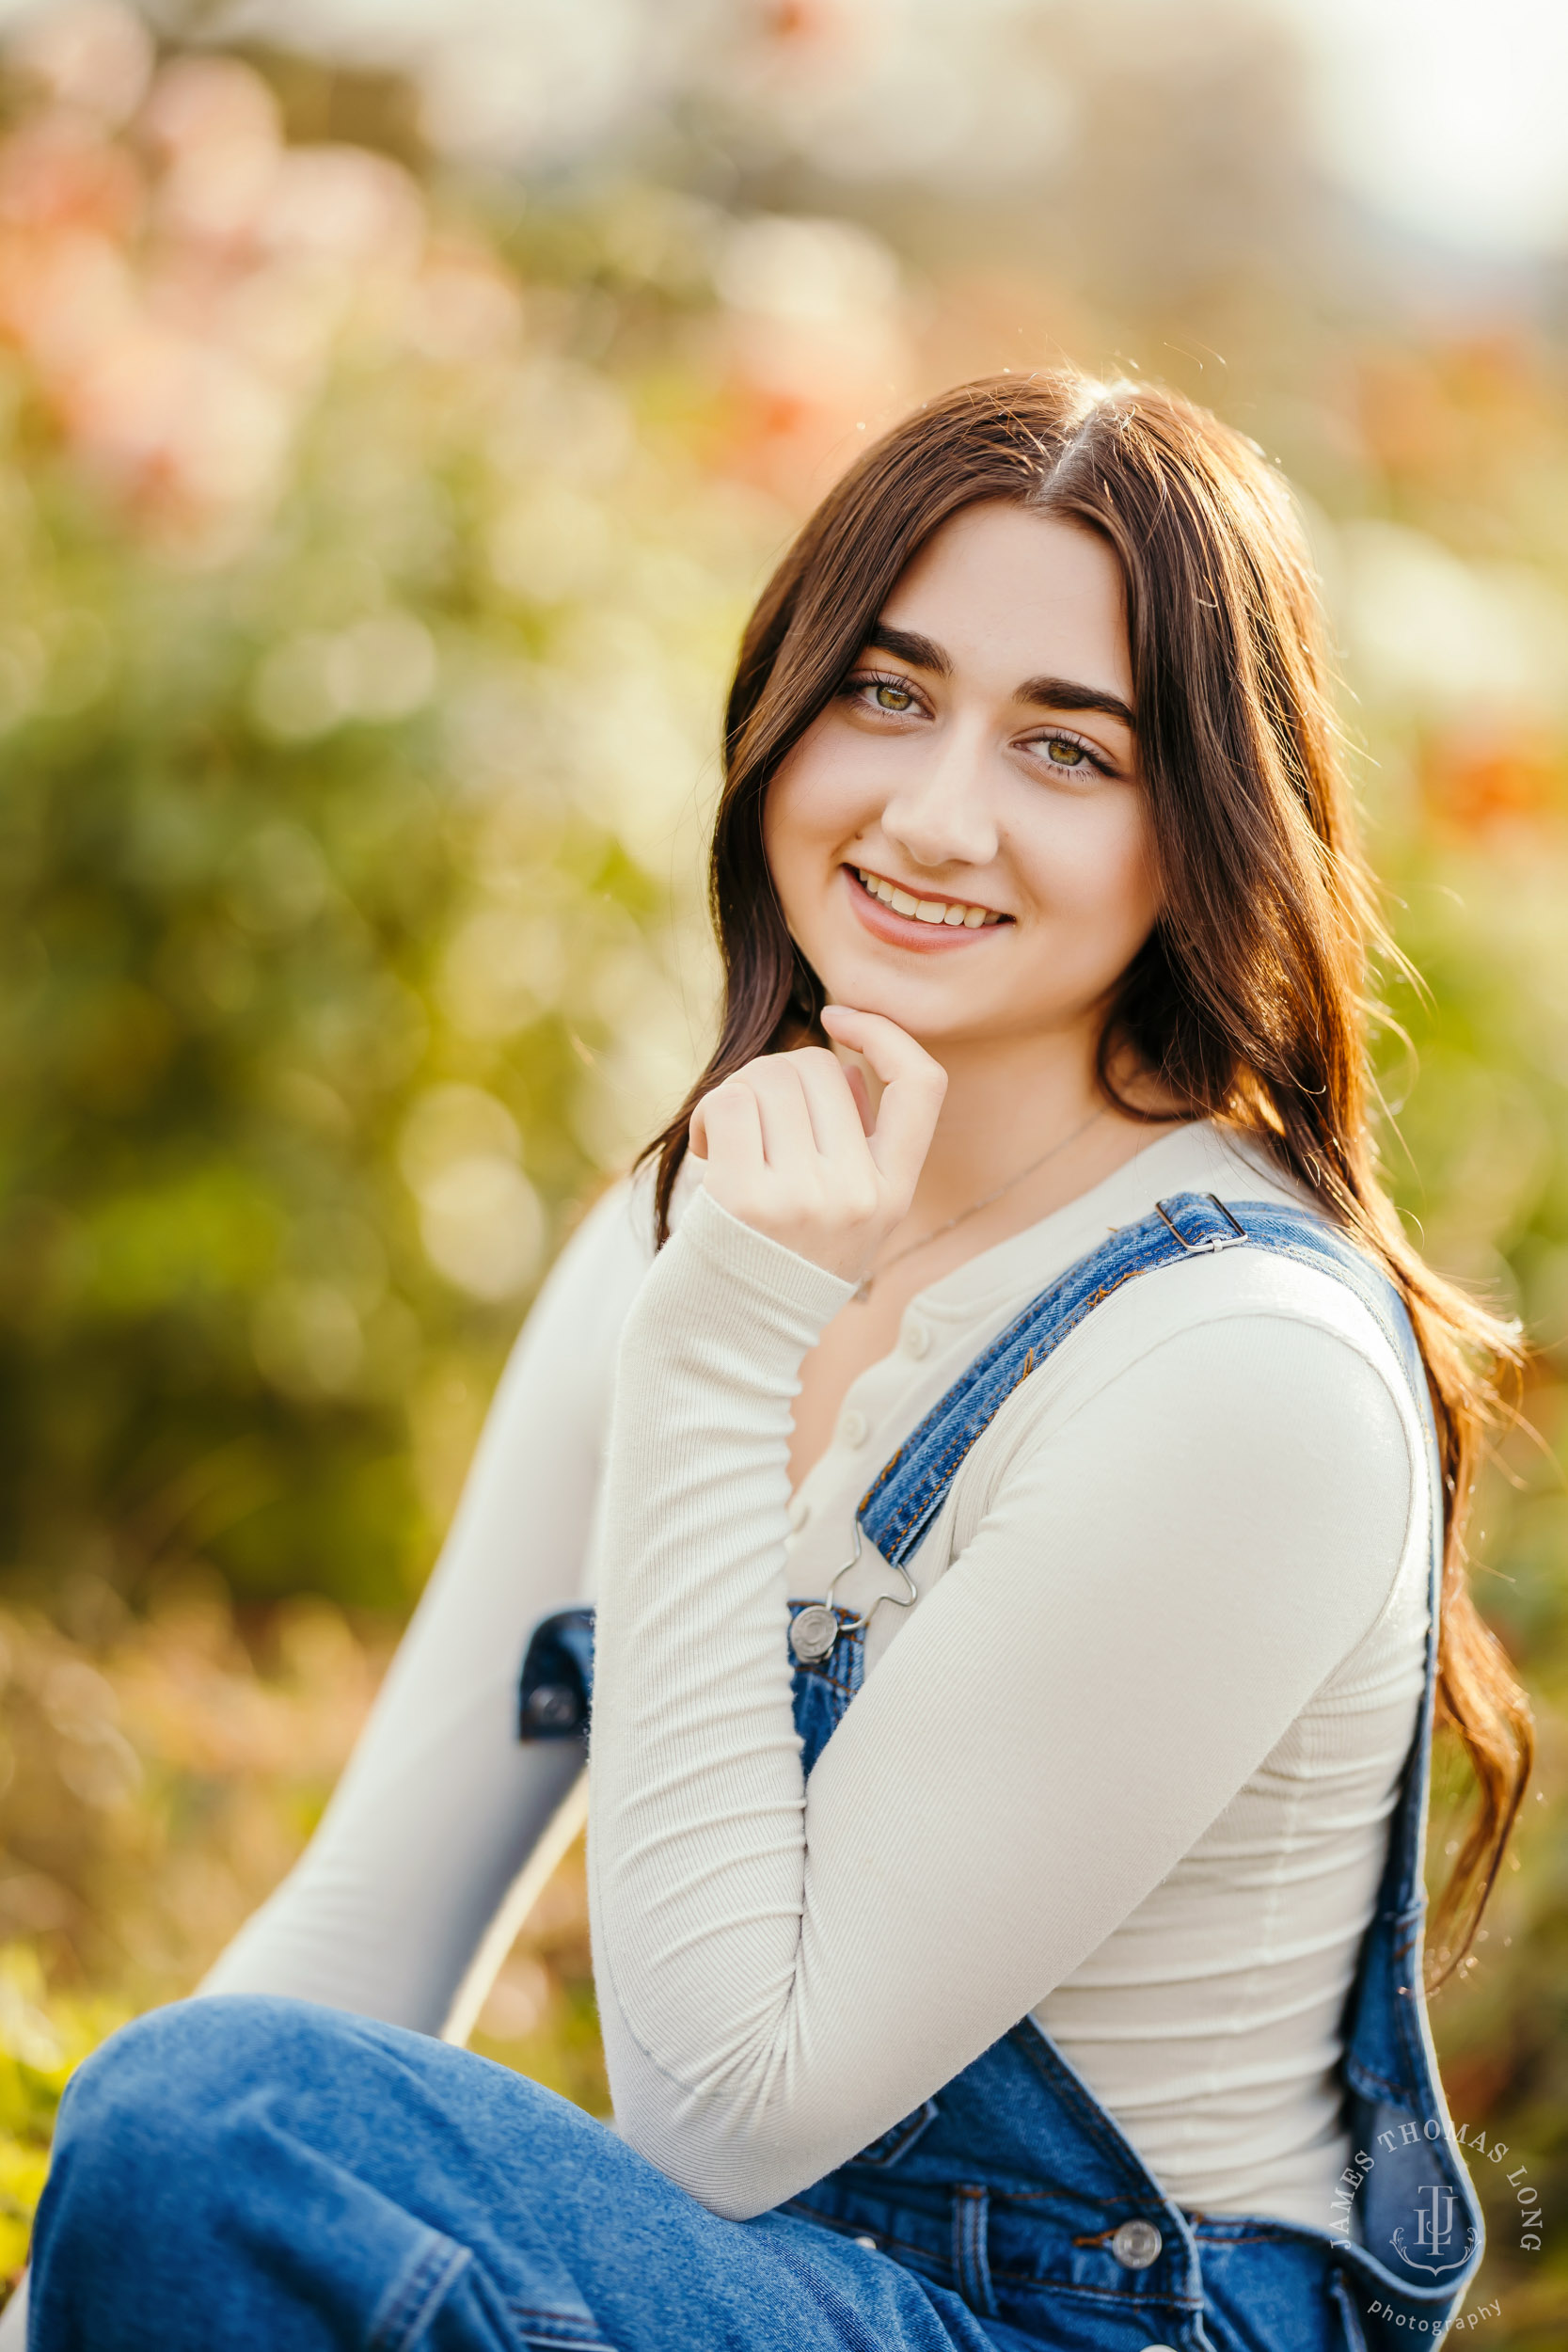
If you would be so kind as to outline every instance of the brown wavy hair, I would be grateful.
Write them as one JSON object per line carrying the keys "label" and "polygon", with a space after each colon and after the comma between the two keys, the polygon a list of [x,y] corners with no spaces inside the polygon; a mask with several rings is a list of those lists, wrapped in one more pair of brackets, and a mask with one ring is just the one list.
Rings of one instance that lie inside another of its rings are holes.
{"label": "brown wavy hair", "polygon": [[1440,1713],[1465,1745],[1476,1786],[1475,1814],[1433,1921],[1438,1981],[1464,1958],[1497,1875],[1530,1769],[1534,1738],[1527,1699],[1467,1590],[1465,1534],[1472,1485],[1501,1380],[1520,1363],[1513,1331],[1420,1262],[1380,1183],[1368,1118],[1369,961],[1393,957],[1356,841],[1332,705],[1316,583],[1287,486],[1256,446],[1176,394],[1144,384],[1101,384],[1067,372],[976,380],[927,403],[871,447],[826,496],[779,564],[746,627],[726,713],[724,782],[712,839],[710,891],[726,982],[714,1055],[679,1112],[651,1147],[660,1242],[697,1100],[752,1058],[809,1035],[824,998],[787,930],[764,853],[763,813],[769,779],[841,686],[904,568],[945,519],[976,501],[1006,501],[1093,530],[1116,551],[1124,578],[1141,762],[1156,846],[1162,905],[1152,934],[1120,978],[1099,1041],[1098,1078],[1106,1096],[1135,1117],[1115,1073],[1144,1071],[1193,1118],[1216,1118],[1253,1139],[1386,1269],[1407,1306],[1428,1373],[1447,1500],[1439,1661]]}

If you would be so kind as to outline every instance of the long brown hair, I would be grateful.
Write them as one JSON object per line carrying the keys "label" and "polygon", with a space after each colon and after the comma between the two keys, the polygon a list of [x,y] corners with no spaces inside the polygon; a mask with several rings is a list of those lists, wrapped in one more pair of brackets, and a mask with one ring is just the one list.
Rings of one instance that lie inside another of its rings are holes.
{"label": "long brown hair", "polygon": [[1390,950],[1356,843],[1332,707],[1314,577],[1285,484],[1254,445],[1170,391],[1060,373],[974,381],[929,402],[871,447],[824,499],[778,565],[746,628],[727,709],[724,784],[712,843],[711,898],[727,982],[719,1043],[685,1104],[655,1144],[659,1240],[698,1099],[754,1057],[800,1041],[821,1007],[821,987],[788,933],[764,853],[763,809],[770,777],[841,686],[902,571],[941,524],[968,504],[1001,501],[1076,521],[1111,544],[1124,575],[1142,771],[1147,783],[1161,884],[1161,911],[1152,934],[1120,979],[1099,1041],[1100,1084],[1127,1111],[1116,1072],[1145,1071],[1193,1118],[1217,1118],[1254,1139],[1385,1267],[1406,1303],[1424,1359],[1439,1436],[1447,1510],[1438,1677],[1441,1709],[1466,1749],[1479,1802],[1433,1925],[1439,1977],[1457,1965],[1474,1934],[1522,1799],[1534,1746],[1528,1704],[1467,1591],[1465,1532],[1474,1477],[1501,1375],[1519,1359],[1511,1329],[1421,1263],[1381,1185],[1367,1120],[1368,957]]}

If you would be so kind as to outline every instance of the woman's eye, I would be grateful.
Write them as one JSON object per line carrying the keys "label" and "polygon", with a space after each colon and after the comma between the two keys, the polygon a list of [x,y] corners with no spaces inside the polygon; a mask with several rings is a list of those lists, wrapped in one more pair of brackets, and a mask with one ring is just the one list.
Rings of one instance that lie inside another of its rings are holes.
{"label": "woman's eye", "polygon": [[862,708],[872,708],[892,716],[907,716],[922,707],[918,692],[911,683],[895,675],[861,673],[848,678],[841,691],[849,703]]}
{"label": "woman's eye", "polygon": [[1074,736],[1057,735],[1042,739],[1036,739],[1036,746],[1043,752],[1048,762],[1061,771],[1078,775],[1103,772],[1102,763],[1097,759],[1086,744]]}

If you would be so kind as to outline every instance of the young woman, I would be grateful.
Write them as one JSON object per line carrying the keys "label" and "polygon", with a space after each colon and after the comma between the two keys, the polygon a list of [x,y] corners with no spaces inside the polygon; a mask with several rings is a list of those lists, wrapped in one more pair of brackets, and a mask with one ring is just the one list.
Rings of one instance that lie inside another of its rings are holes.
{"label": "young woman", "polygon": [[[1018,2346],[1351,2348],[1439,2331],[1478,2259],[1478,2222],[1430,2056],[1421,1982],[1420,1834],[1435,1695],[1473,1757],[1481,1804],[1434,1940],[1452,1960],[1493,1877],[1528,1763],[1528,1716],[1465,1589],[1461,1529],[1502,1329],[1418,1263],[1378,1184],[1367,1132],[1361,993],[1370,918],[1338,765],[1309,574],[1283,484],[1249,445],[1170,394],[1062,375],[963,386],[899,425],[832,490],[779,567],[746,633],[729,710],[712,884],[728,982],[719,1047],[643,1175],[602,1202],[568,1248],[519,1343],[446,1555],[312,1851],[215,1971],[207,1998],[141,2020],[71,2085],[38,2233],[31,2342],[64,2347],[618,2347],[618,2352]],[[577,1744],[515,1741],[516,1671],[534,1620],[588,1590],[598,1599],[590,1845],[596,1979],[619,2132],[440,2041],[489,1920],[579,1768]]]}

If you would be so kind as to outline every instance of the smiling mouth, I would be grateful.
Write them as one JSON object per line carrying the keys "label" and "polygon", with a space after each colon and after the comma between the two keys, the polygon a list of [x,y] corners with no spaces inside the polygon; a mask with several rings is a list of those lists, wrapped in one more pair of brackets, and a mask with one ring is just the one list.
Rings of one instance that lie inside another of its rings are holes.
{"label": "smiling mouth", "polygon": [[976,929],[995,926],[1009,919],[993,910],[944,897],[920,897],[869,869],[856,867],[851,870],[865,892],[901,916],[935,927]]}

